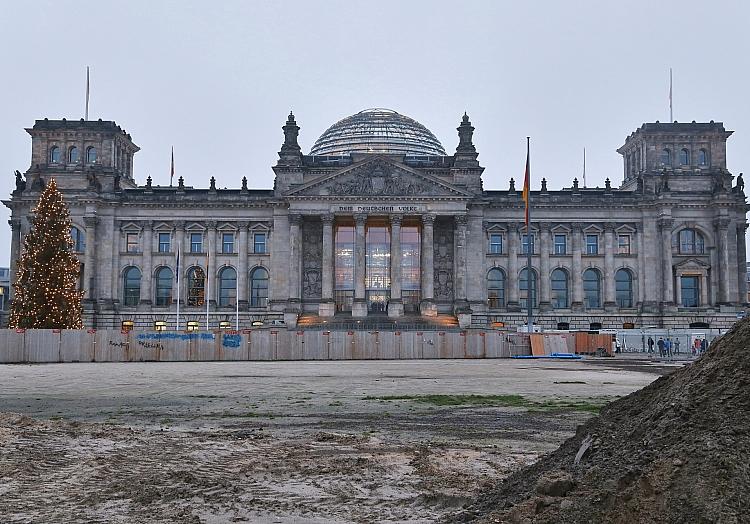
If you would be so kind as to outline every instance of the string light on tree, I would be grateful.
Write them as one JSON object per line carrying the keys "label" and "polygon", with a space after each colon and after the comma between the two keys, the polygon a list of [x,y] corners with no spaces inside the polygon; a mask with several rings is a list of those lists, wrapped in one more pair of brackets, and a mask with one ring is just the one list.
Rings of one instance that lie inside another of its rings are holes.
{"label": "string light on tree", "polygon": [[73,243],[69,210],[57,188],[55,180],[51,179],[41,195],[38,204],[33,210],[34,216],[31,230],[24,240],[24,250],[18,262],[16,279],[14,283],[14,296],[9,324],[11,328],[79,329],[83,327],[81,305],[83,291],[77,290],[80,273],[80,263],[72,251]]}

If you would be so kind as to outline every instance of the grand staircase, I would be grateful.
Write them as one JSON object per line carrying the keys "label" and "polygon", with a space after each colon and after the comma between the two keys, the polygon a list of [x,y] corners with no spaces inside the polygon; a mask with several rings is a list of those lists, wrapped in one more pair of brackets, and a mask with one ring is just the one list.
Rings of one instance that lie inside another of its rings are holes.
{"label": "grand staircase", "polygon": [[438,315],[434,317],[425,317],[417,315],[402,317],[396,320],[383,315],[373,315],[363,318],[354,318],[349,314],[338,314],[333,317],[324,317],[311,313],[304,313],[298,318],[297,329],[326,330],[359,330],[378,331],[419,330],[432,331],[436,330],[451,331],[460,331],[457,318],[451,315]]}

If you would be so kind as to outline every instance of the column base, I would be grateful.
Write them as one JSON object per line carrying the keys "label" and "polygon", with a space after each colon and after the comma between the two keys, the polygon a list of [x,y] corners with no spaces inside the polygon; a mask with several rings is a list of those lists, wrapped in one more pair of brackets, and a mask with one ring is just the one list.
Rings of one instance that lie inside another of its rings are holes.
{"label": "column base", "polygon": [[540,302],[539,305],[539,311],[543,313],[553,312],[553,309],[550,302]]}
{"label": "column base", "polygon": [[388,304],[388,318],[396,318],[404,316],[404,308],[401,299],[391,299]]}
{"label": "column base", "polygon": [[458,312],[456,315],[458,322],[460,328],[465,329],[471,326],[472,313],[470,309],[466,310],[461,311],[463,312]]}
{"label": "column base", "polygon": [[618,308],[617,303],[615,302],[606,302],[605,301],[604,306],[606,312],[616,312]]}
{"label": "column base", "polygon": [[292,329],[297,326],[298,316],[298,311],[292,310],[285,310],[283,314],[284,322],[287,328]]}
{"label": "column base", "polygon": [[436,304],[430,299],[426,299],[421,301],[420,306],[420,315],[427,317],[435,317],[438,313]]}
{"label": "column base", "polygon": [[326,301],[319,303],[318,311],[318,315],[322,317],[333,317],[335,314],[335,302],[331,301]]}
{"label": "column base", "polygon": [[363,299],[355,299],[352,306],[352,318],[362,318],[367,317],[368,312],[367,309],[367,302]]}
{"label": "column base", "polygon": [[572,302],[571,307],[572,311],[577,312],[583,312],[584,310],[583,303],[581,302]]}
{"label": "column base", "polygon": [[520,304],[519,302],[508,302],[507,307],[507,311],[510,312],[519,312],[521,311]]}

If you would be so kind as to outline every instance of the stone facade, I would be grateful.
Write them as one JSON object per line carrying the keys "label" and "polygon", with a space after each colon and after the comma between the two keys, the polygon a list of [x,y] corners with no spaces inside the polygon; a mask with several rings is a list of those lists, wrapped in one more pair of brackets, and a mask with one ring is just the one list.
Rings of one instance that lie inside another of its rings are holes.
{"label": "stone facade", "polygon": [[[744,183],[726,170],[726,139],[732,134],[719,123],[644,123],[618,150],[624,157],[624,179],[620,188],[581,188],[575,179],[571,187],[555,191],[532,188],[531,242],[526,241],[523,198],[512,182],[507,190],[484,190],[471,124],[466,114],[458,128],[459,144],[454,155],[393,154],[386,149],[331,156],[303,155],[297,141],[299,127],[291,113],[286,124],[273,189],[230,189],[189,187],[180,179],[174,187],[135,184],[132,156],[139,150],[129,135],[113,122],[39,120],[28,132],[32,137],[32,163],[5,204],[12,210],[11,273],[30,225],[30,213],[46,180],[54,176],[70,205],[77,251],[83,266],[86,326],[111,329],[128,320],[143,328],[159,320],[174,328],[179,287],[181,322],[199,322],[203,328],[208,310],[210,325],[278,321],[293,327],[302,313],[317,318],[386,316],[394,319],[452,314],[466,327],[501,323],[509,328],[526,322],[525,303],[532,299],[536,321],[545,328],[620,328],[624,325],[676,327],[705,324],[715,327],[730,326],[747,302],[745,230],[747,226]],[[526,278],[527,249],[532,251],[532,279]],[[180,254],[179,281],[175,278],[177,250]]]}

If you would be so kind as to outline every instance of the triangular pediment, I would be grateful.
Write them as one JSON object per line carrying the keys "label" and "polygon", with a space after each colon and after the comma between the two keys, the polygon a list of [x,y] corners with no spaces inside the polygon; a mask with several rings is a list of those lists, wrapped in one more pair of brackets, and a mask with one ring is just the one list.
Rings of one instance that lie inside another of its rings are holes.
{"label": "triangular pediment", "polygon": [[691,258],[675,264],[674,268],[686,271],[690,270],[701,271],[710,268],[709,264],[695,258]]}
{"label": "triangular pediment", "polygon": [[471,197],[470,193],[445,182],[434,176],[426,174],[412,168],[383,157],[377,156],[343,168],[339,171],[319,177],[289,191],[286,196],[335,196],[340,197],[359,196],[371,198],[380,196],[387,197],[451,196],[456,197]]}

